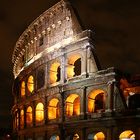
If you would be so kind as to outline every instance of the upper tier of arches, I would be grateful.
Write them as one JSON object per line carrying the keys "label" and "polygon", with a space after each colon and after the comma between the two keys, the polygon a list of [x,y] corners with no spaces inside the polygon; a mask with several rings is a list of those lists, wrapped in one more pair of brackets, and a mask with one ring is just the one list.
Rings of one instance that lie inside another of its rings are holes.
{"label": "upper tier of arches", "polygon": [[61,1],[56,4],[42,14],[30,24],[28,28],[24,31],[16,43],[15,47],[13,52],[12,61],[14,65],[13,70],[15,77],[28,65],[29,65],[39,58],[43,51],[44,52],[49,53],[58,48],[63,47],[74,41],[74,36],[82,32],[81,26],[77,19],[72,7],[68,1],[61,0]]}

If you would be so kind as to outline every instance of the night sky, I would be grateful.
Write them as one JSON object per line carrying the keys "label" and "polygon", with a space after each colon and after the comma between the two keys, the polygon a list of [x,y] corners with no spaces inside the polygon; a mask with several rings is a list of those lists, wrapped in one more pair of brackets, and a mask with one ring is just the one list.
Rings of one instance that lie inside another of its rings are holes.
{"label": "night sky", "polygon": [[[113,66],[123,71],[130,73],[138,74],[140,69],[140,7],[140,0],[79,0],[70,0],[73,5],[76,9],[82,22],[86,29],[91,29],[95,31],[95,42],[96,52],[101,65],[103,69]],[[11,60],[12,54],[15,44],[19,37],[31,22],[35,19],[43,12],[53,5],[59,1],[57,0],[0,0],[0,97],[0,127],[6,128],[10,127],[10,114],[11,106],[13,105],[12,100],[13,100],[12,91],[13,74],[12,73],[12,64]]]}

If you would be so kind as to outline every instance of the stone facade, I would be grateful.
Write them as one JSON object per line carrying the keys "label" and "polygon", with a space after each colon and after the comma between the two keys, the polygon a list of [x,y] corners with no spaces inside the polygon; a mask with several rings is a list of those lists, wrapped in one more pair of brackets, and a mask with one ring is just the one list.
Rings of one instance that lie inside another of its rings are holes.
{"label": "stone facade", "polygon": [[[127,96],[125,92],[126,87],[122,89],[120,87],[122,76],[121,78],[120,72],[112,67],[105,70],[100,70],[96,55],[93,41],[94,37],[92,31],[88,30],[83,31],[69,2],[62,0],[46,11],[35,20],[22,34],[16,44],[13,54],[12,61],[14,65],[13,70],[15,80],[13,88],[14,102],[14,106],[12,107],[13,123],[13,132],[15,139],[24,140],[60,140],[73,140],[93,140],[116,140],[120,139],[123,140],[127,138],[132,140],[136,140],[140,139],[139,132],[140,134],[140,116],[139,106],[129,109],[128,100],[129,93],[131,92],[132,86],[129,91],[127,89]],[[134,94],[140,93],[140,89],[139,86],[133,86],[133,89],[136,89]]]}

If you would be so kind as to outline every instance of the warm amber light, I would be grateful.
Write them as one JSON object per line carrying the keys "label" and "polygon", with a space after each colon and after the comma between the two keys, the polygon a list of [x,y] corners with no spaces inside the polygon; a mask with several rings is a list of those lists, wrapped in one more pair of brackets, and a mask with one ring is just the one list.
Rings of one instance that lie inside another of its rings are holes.
{"label": "warm amber light", "polygon": [[[75,66],[74,65],[75,61],[79,59],[80,57],[80,55],[75,55],[71,56],[68,60],[67,73],[67,78],[71,78],[74,77],[75,73],[74,70]],[[81,71],[81,68],[78,69]]]}
{"label": "warm amber light", "polygon": [[15,127],[18,128],[19,126],[19,114],[17,110],[16,112],[15,123]]}
{"label": "warm amber light", "polygon": [[74,62],[78,59],[82,57],[78,54],[76,54],[71,56],[70,56],[68,60],[69,65],[70,64],[74,64]]}
{"label": "warm amber light", "polygon": [[79,138],[80,138],[78,134],[76,134],[73,136],[73,140],[79,140]]}
{"label": "warm amber light", "polygon": [[122,132],[119,137],[120,140],[127,139],[133,138],[131,139],[135,140],[135,133],[134,135],[133,131],[129,130],[125,130],[127,131]]}
{"label": "warm amber light", "polygon": [[57,135],[56,140],[60,140],[59,135],[58,137]]}
{"label": "warm amber light", "polygon": [[25,83],[26,82],[22,81],[21,86],[21,95],[22,97],[25,96]]}
{"label": "warm amber light", "polygon": [[[98,89],[99,90],[96,90],[90,93],[88,97],[88,112],[92,113],[93,112],[94,112],[99,109],[103,109],[104,99],[103,100],[104,96],[104,93],[106,93],[102,90]],[[98,96],[102,95],[101,96],[103,97],[101,98],[100,96],[100,99]],[[98,98],[96,98],[97,96],[98,97]]]}
{"label": "warm amber light", "polygon": [[30,105],[27,109],[26,114],[26,121],[27,125],[31,125],[32,123],[32,107]]}
{"label": "warm amber light", "polygon": [[94,136],[94,140],[105,140],[105,135],[101,132],[99,132]]}
{"label": "warm amber light", "polygon": [[20,113],[20,127],[23,128],[24,126],[24,110],[22,109]]}
{"label": "warm amber light", "polygon": [[29,91],[32,92],[33,92],[34,88],[34,79],[32,75],[28,78],[27,86]]}
{"label": "warm amber light", "polygon": [[67,68],[67,78],[72,78],[73,77],[75,73],[74,72],[74,66],[69,64]]}
{"label": "warm amber light", "polygon": [[68,96],[66,100],[66,112],[67,116],[78,115],[80,114],[80,99],[79,95],[75,94],[72,94]]}
{"label": "warm amber light", "polygon": [[55,98],[53,98],[53,99],[49,101],[48,110],[48,118],[49,120],[53,119],[57,119],[55,118],[59,117],[59,100]]}
{"label": "warm amber light", "polygon": [[42,103],[38,103],[36,107],[36,122],[40,122],[44,120],[44,105]]}
{"label": "warm amber light", "polygon": [[90,113],[94,112],[95,108],[95,99],[88,98],[88,112],[90,112]]}
{"label": "warm amber light", "polygon": [[50,83],[52,84],[60,80],[60,76],[59,78],[60,74],[60,70],[59,72],[58,69],[60,65],[60,63],[56,62],[52,64],[50,68]]}

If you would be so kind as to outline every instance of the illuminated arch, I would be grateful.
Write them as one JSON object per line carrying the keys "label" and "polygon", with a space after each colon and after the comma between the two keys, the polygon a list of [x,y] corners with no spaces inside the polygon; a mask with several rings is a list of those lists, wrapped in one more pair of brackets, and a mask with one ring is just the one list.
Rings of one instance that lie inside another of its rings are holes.
{"label": "illuminated arch", "polygon": [[60,111],[59,106],[59,100],[56,98],[54,98],[50,100],[48,106],[48,118],[49,120],[58,118],[59,116]]}
{"label": "illuminated arch", "polygon": [[34,111],[36,111],[35,116],[37,124],[38,123],[43,121],[44,119],[44,107],[43,103],[38,103],[36,106],[36,110]]}
{"label": "illuminated arch", "polygon": [[23,108],[20,112],[20,128],[23,129],[24,127],[24,112]]}
{"label": "illuminated arch", "polygon": [[55,135],[51,136],[50,140],[60,140],[60,137],[58,135]]}
{"label": "illuminated arch", "polygon": [[73,139],[74,140],[79,140],[79,138],[80,138],[78,134],[74,134]]}
{"label": "illuminated arch", "polygon": [[81,57],[78,53],[77,55],[73,55],[68,58],[67,74],[67,78],[71,78],[75,76],[77,76],[81,74]]}
{"label": "illuminated arch", "polygon": [[14,121],[15,125],[15,129],[18,129],[19,127],[19,113],[18,109],[16,109],[15,114],[15,123]]}
{"label": "illuminated arch", "polygon": [[79,95],[75,94],[71,94],[67,97],[66,102],[66,115],[68,116],[79,115],[80,113],[80,99]]}
{"label": "illuminated arch", "polygon": [[93,133],[89,134],[88,136],[88,140],[105,140],[105,136],[103,132],[99,132],[95,134]]}
{"label": "illuminated arch", "polygon": [[56,82],[60,81],[61,73],[60,63],[58,62],[56,62],[52,64],[50,68],[50,83],[52,84]]}
{"label": "illuminated arch", "polygon": [[119,137],[120,140],[127,140],[125,139],[131,140],[135,140],[135,136],[134,132],[130,130],[125,130],[127,131],[122,132]]}
{"label": "illuminated arch", "polygon": [[22,81],[21,86],[21,97],[25,96],[25,81]]}
{"label": "illuminated arch", "polygon": [[26,122],[27,126],[31,126],[32,124],[32,117],[33,119],[32,112],[32,108],[33,107],[29,106],[26,111]]}
{"label": "illuminated arch", "polygon": [[29,76],[27,84],[28,90],[32,93],[34,89],[34,78],[31,74],[31,76]]}
{"label": "illuminated arch", "polygon": [[94,139],[95,140],[105,140],[105,135],[101,132],[99,132],[95,134]]}
{"label": "illuminated arch", "polygon": [[93,112],[102,111],[104,110],[105,103],[104,99],[105,101],[104,97],[105,99],[105,91],[98,89],[93,91],[88,95],[88,112],[93,113]]}

